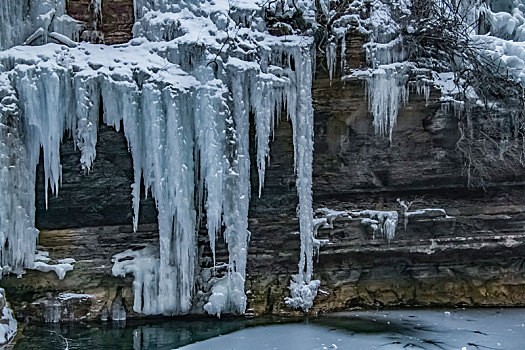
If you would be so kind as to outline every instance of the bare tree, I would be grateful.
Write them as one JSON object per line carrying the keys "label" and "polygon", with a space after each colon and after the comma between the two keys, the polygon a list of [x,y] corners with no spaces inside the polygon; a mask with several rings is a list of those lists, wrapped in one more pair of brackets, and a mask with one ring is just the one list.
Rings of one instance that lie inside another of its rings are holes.
{"label": "bare tree", "polygon": [[415,62],[418,67],[440,72],[446,71],[454,72],[458,93],[451,107],[451,117],[457,118],[460,135],[456,148],[462,159],[469,186],[484,186],[493,176],[505,174],[522,166],[525,131],[524,112],[525,101],[523,87],[511,80],[498,58],[485,54],[486,47],[482,41],[472,41],[472,33],[484,33],[488,27],[483,15],[477,17],[473,16],[480,4],[470,0],[416,0],[413,5],[412,15],[404,27],[404,36],[409,53],[409,59]]}

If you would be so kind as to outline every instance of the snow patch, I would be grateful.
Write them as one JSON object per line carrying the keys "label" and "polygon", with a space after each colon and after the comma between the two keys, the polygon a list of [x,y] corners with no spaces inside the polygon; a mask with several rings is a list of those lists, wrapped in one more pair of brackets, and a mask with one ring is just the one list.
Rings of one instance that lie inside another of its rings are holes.
{"label": "snow patch", "polygon": [[59,300],[63,301],[77,299],[92,299],[94,296],[90,294],[86,294],[68,293],[59,293],[58,298]]}

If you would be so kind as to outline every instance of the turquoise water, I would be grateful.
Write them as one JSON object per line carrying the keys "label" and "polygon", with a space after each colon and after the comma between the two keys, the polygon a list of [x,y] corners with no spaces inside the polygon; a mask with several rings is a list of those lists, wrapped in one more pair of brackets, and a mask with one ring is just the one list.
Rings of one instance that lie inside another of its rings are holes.
{"label": "turquoise water", "polygon": [[212,317],[150,320],[121,323],[100,323],[73,325],[46,325],[38,324],[26,325],[19,335],[15,349],[66,349],[66,338],[68,349],[122,349],[145,350],[149,349],[226,350],[275,350],[376,349],[386,350],[395,349],[422,349],[481,350],[492,349],[525,350],[525,309],[492,309],[460,310],[386,310],[339,313],[316,318],[300,319],[268,318],[259,319],[227,318],[219,320]]}

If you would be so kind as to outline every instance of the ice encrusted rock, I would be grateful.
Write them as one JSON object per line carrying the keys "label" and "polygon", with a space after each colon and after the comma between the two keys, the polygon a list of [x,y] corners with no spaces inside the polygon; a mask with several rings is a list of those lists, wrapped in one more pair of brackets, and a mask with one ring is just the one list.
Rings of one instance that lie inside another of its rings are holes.
{"label": "ice encrusted rock", "polygon": [[[35,32],[42,30],[38,38],[42,37],[42,42],[52,41],[52,39],[63,42],[64,40],[78,40],[79,35],[81,28],[80,24],[66,14],[66,0],[42,0],[38,1],[3,1],[0,5],[0,24],[0,51],[26,42]],[[48,33],[54,33],[55,38],[47,38]],[[37,37],[36,36],[29,41],[34,41]]]}
{"label": "ice encrusted rock", "polygon": [[154,197],[158,211],[159,247],[135,252],[126,251],[115,256],[114,275],[134,274],[134,311],[149,314],[183,314],[190,311],[194,294],[198,223],[204,212],[212,250],[219,234],[223,233],[229,252],[228,270],[223,283],[212,289],[211,306],[220,287],[225,300],[221,307],[208,307],[211,313],[243,313],[246,307],[244,293],[247,247],[249,241],[248,216],[250,190],[249,123],[251,113],[254,117],[257,141],[257,163],[261,195],[273,127],[283,107],[292,123],[301,233],[301,252],[300,273],[308,283],[312,273],[313,237],[311,197],[313,138],[313,110],[311,104],[312,56],[312,39],[300,36],[272,37],[266,31],[260,7],[251,2],[197,1],[190,0],[178,2],[136,0],[135,4],[136,20],[134,31],[136,38],[124,45],[107,46],[82,43],[74,47],[52,44],[36,47],[15,47],[0,53],[0,88],[2,108],[1,167],[0,196],[11,199],[0,204],[0,224],[2,264],[8,271],[33,267],[37,231],[34,227],[34,193],[35,171],[41,148],[43,152],[46,193],[58,194],[61,179],[60,146],[64,131],[70,131],[80,152],[82,167],[88,172],[95,159],[100,106],[103,110],[103,122],[124,131],[133,160],[134,180],[132,191],[135,230],[138,224],[141,183]]}
{"label": "ice encrusted rock", "polygon": [[6,300],[5,293],[4,289],[0,288],[0,345],[6,344],[13,339],[16,334],[18,325],[13,312],[10,308]]}
{"label": "ice encrusted rock", "polygon": [[70,258],[62,259],[58,260],[56,264],[50,264],[51,259],[49,257],[49,253],[47,252],[37,250],[35,256],[35,261],[32,269],[43,272],[55,272],[60,280],[64,279],[66,273],[73,270],[74,268],[73,264],[76,262],[75,259]]}
{"label": "ice encrusted rock", "polygon": [[363,210],[359,211],[338,211],[327,208],[319,208],[314,212],[318,215],[321,215],[325,217],[330,226],[337,217],[356,217],[361,218],[361,224],[370,225],[374,232],[374,240],[376,231],[381,237],[385,238],[388,242],[392,241],[395,237],[399,216],[398,211]]}
{"label": "ice encrusted rock", "polygon": [[320,284],[320,280],[311,280],[307,283],[302,279],[300,275],[294,275],[292,278],[290,288],[290,297],[286,297],[285,301],[288,306],[295,308],[299,308],[307,312],[313,305],[314,300],[317,295],[318,289]]}
{"label": "ice encrusted rock", "polygon": [[398,215],[397,211],[388,211],[366,210],[356,212],[348,212],[350,216],[355,216],[359,217],[366,216],[369,218],[367,219],[363,219],[362,223],[371,225],[374,231],[374,239],[375,237],[375,232],[378,232],[380,236],[384,237],[390,243],[395,237],[398,220]]}
{"label": "ice encrusted rock", "polygon": [[35,190],[35,168],[38,160],[31,159],[27,149],[25,141],[27,136],[23,134],[24,126],[24,120],[18,108],[19,102],[16,92],[11,85],[8,74],[1,72],[2,66],[0,66],[0,184],[0,192],[2,200],[0,202],[0,261],[2,274],[12,272],[20,275],[25,267],[32,268],[34,263],[34,256],[38,231],[34,226]]}

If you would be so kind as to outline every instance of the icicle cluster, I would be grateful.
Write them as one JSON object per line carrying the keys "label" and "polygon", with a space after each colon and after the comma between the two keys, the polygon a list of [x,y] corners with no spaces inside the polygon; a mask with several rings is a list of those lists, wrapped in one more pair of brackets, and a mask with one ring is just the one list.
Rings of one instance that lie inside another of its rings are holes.
{"label": "icicle cluster", "polygon": [[[348,5],[343,15],[336,14],[335,10],[324,10],[329,5],[321,6],[328,18],[334,18],[331,28],[330,37],[326,46],[326,56],[330,82],[333,78],[337,67],[337,54],[339,46],[341,58],[340,67],[343,80],[357,78],[364,79],[367,83],[367,93],[369,101],[369,109],[374,119],[373,124],[376,133],[381,136],[388,136],[392,141],[392,133],[396,124],[399,107],[406,102],[408,98],[407,77],[406,72],[408,67],[406,62],[400,25],[393,18],[394,11],[406,16],[410,15],[410,1],[384,1],[376,0],[371,2],[369,17],[365,18],[362,14],[365,4],[360,1],[355,1]],[[368,37],[368,42],[364,45],[366,52],[369,68],[365,70],[354,70],[350,75],[344,76],[346,72],[346,36],[353,31],[358,31]]]}
{"label": "icicle cluster", "polygon": [[387,135],[392,142],[392,134],[397,121],[398,111],[401,103],[406,104],[408,101],[408,90],[403,79],[397,74],[388,69],[375,69],[367,79],[367,92],[369,107],[370,111],[374,117],[373,123],[376,135]]}
{"label": "icicle cluster", "polygon": [[[259,7],[252,4],[229,5],[226,1],[204,2],[190,0],[179,2],[135,0],[135,38],[128,44],[113,47],[83,43],[73,48],[51,44],[40,46],[36,57],[34,47],[15,47],[0,54],[0,88],[2,108],[1,169],[5,174],[0,182],[0,197],[13,199],[0,203],[7,208],[0,208],[0,237],[5,237],[0,247],[3,265],[15,270],[33,266],[37,232],[34,226],[34,175],[41,148],[43,152],[46,191],[57,195],[61,178],[60,145],[64,131],[70,131],[80,152],[82,166],[88,171],[95,160],[100,105],[103,107],[103,121],[119,130],[122,125],[133,160],[134,180],[132,191],[135,230],[138,224],[140,197],[151,191],[158,209],[159,237],[158,253],[150,248],[138,253],[125,252],[114,257],[116,275],[134,274],[134,311],[148,314],[183,314],[191,311],[195,285],[198,220],[204,213],[212,250],[218,235],[223,232],[229,253],[228,273],[213,286],[211,298],[205,308],[210,313],[243,313],[247,304],[244,292],[247,249],[249,239],[248,214],[250,191],[250,161],[249,146],[250,114],[254,115],[257,143],[257,164],[259,175],[259,195],[262,191],[270,140],[276,120],[284,106],[292,123],[301,233],[300,280],[310,284],[312,272],[312,194],[313,112],[311,104],[312,39],[297,36],[273,37],[266,33]],[[147,191],[141,194],[141,181]]]}
{"label": "icicle cluster", "polygon": [[367,59],[372,68],[367,77],[367,93],[369,101],[369,109],[374,118],[373,124],[376,134],[383,136],[388,136],[391,142],[393,130],[396,124],[399,107],[408,101],[407,79],[403,62],[405,58],[402,37],[399,31],[400,27],[391,16],[394,6],[404,14],[410,15],[409,1],[395,2],[391,4],[375,1],[372,5],[370,16],[368,23],[369,31],[369,41],[366,45]]}

